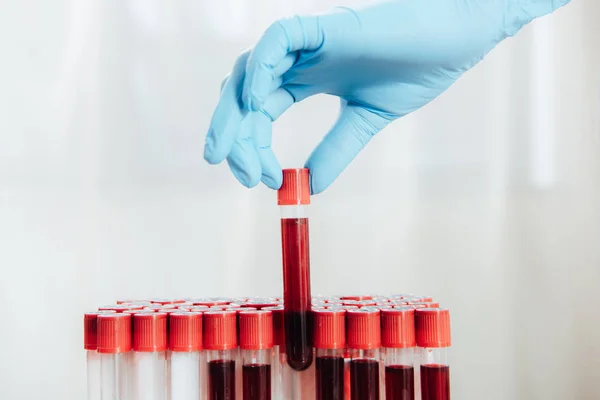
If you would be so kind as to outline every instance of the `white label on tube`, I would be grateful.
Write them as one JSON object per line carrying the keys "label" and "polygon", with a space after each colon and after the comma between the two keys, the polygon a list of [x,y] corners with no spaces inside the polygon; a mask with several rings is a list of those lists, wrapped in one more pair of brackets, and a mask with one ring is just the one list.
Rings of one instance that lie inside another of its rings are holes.
{"label": "white label on tube", "polygon": [[199,381],[200,375],[200,361],[198,352],[171,352],[171,365],[170,400],[182,400],[199,399],[200,395],[200,385]]}

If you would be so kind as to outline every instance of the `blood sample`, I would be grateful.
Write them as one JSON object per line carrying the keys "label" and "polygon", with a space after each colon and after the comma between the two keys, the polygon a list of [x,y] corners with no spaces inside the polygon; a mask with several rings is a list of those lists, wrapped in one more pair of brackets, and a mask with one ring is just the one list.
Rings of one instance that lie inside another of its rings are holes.
{"label": "blood sample", "polygon": [[414,359],[414,348],[416,344],[414,324],[414,309],[406,307],[400,308],[385,309],[381,310],[382,344],[382,355],[385,367],[385,375],[384,379],[385,385],[386,400],[415,400]]}
{"label": "blood sample", "polygon": [[350,351],[350,359],[351,400],[378,400],[380,396],[379,348],[381,343],[380,310],[367,307],[354,310],[347,310],[347,346]]}
{"label": "blood sample", "polygon": [[112,310],[105,311],[91,312],[84,314],[84,348],[86,351],[87,397],[88,400],[100,400],[101,392],[101,385],[100,372],[101,368],[100,363],[100,356],[97,350],[97,319],[98,315],[116,313]]}
{"label": "blood sample", "polygon": [[169,348],[171,352],[169,360],[169,400],[197,400],[205,397],[200,395],[200,381],[204,379],[200,366],[204,364],[202,358],[202,314],[190,312],[177,312],[169,315],[169,323],[170,327],[169,340]]}
{"label": "blood sample", "polygon": [[273,320],[271,311],[240,311],[239,316],[240,340],[239,344],[242,357],[242,363],[243,391],[242,398],[245,400],[271,400],[272,389],[271,384],[271,368],[273,341]]}
{"label": "blood sample", "polygon": [[309,169],[289,169],[283,170],[283,183],[278,192],[278,204],[282,210],[281,222],[284,292],[284,323],[286,343],[287,362],[294,370],[301,371],[306,369],[312,364],[312,356],[310,320],[311,300],[308,220],[306,207],[310,202]]}
{"label": "blood sample", "polygon": [[450,375],[447,351],[451,344],[450,316],[448,309],[425,308],[415,310],[415,318],[416,340],[419,352],[420,362],[420,366],[421,396],[422,400],[446,400],[450,399]]}
{"label": "blood sample", "polygon": [[132,346],[131,327],[131,315],[123,313],[109,313],[105,314],[99,314],[97,318],[97,337],[98,353],[100,354],[101,372],[101,400],[114,400],[129,399],[129,374],[130,354]]}
{"label": "blood sample", "polygon": [[167,314],[162,312],[158,313],[139,313],[133,315],[133,361],[132,366],[133,400],[164,400],[166,396],[166,360],[167,340]]}
{"label": "blood sample", "polygon": [[313,310],[313,318],[314,328],[313,335],[314,345],[316,349],[316,377],[315,392],[316,400],[344,400],[344,350],[346,346],[346,339],[345,320],[346,310],[342,309],[322,309],[320,310]]}
{"label": "blood sample", "polygon": [[203,314],[203,346],[206,350],[208,370],[207,387],[207,398],[210,400],[236,400],[236,369],[237,347],[238,343],[237,338],[237,319],[235,311],[210,311]]}

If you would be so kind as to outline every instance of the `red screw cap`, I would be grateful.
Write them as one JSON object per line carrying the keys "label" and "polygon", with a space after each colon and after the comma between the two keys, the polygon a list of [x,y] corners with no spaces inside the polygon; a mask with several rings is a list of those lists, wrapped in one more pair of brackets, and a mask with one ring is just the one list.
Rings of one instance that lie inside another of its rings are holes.
{"label": "red screw cap", "polygon": [[192,352],[202,350],[202,313],[186,312],[177,312],[169,315],[169,323],[170,327],[169,338],[169,349],[175,352]]}
{"label": "red screw cap", "polygon": [[97,349],[99,353],[123,353],[128,352],[132,349],[131,322],[131,315],[122,313],[109,313],[107,314],[99,314],[97,318]]}
{"label": "red screw cap", "polygon": [[451,343],[450,314],[448,309],[428,308],[424,308],[415,310],[415,320],[416,338],[417,346],[422,347],[449,347]]}
{"label": "red screw cap", "polygon": [[283,180],[281,188],[278,191],[278,205],[305,205],[310,204],[310,195],[309,172],[308,168],[303,168],[299,169],[283,169]]}
{"label": "red screw cap", "polygon": [[338,308],[336,309],[323,309],[313,310],[313,322],[314,326],[313,339],[315,348],[328,349],[342,349],[346,347],[346,317],[346,310]]}

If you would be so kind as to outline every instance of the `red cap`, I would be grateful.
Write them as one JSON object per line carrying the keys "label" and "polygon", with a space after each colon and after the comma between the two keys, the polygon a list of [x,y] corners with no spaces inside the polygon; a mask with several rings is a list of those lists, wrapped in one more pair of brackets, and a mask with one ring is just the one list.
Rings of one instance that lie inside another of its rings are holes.
{"label": "red cap", "polygon": [[406,305],[406,307],[410,307],[414,309],[419,309],[428,308],[426,304],[420,303],[422,304],[416,304],[410,303]]}
{"label": "red cap", "polygon": [[167,347],[167,314],[162,312],[157,312],[153,313],[133,314],[133,347],[134,351],[143,352],[158,352],[165,351]]}
{"label": "red cap", "polygon": [[102,313],[97,316],[97,349],[99,353],[123,353],[128,352],[132,349],[131,324],[131,315],[120,313]]}
{"label": "red cap", "polygon": [[369,307],[376,306],[377,304],[377,302],[372,300],[361,300],[359,301],[358,302],[358,306],[363,307]]}
{"label": "red cap", "polygon": [[144,309],[140,310],[128,310],[123,312],[131,315],[135,314],[144,313],[153,313],[156,311],[152,309]]}
{"label": "red cap", "polygon": [[113,310],[109,310],[105,311],[89,312],[84,314],[84,350],[97,350],[97,319],[98,315],[103,314],[108,314],[117,313]]}
{"label": "red cap", "polygon": [[449,347],[451,343],[450,314],[448,309],[431,308],[415,309],[415,325],[417,346],[422,347]]}
{"label": "red cap", "polygon": [[314,328],[313,335],[314,347],[324,349],[338,349],[346,347],[346,336],[345,321],[346,310],[337,308],[339,309],[327,309],[313,310],[313,324]]}
{"label": "red cap", "polygon": [[140,310],[144,309],[144,305],[122,304],[118,304],[116,305],[110,305],[102,306],[97,309],[100,311],[110,311],[110,310],[114,311],[118,313],[121,313],[128,310]]}
{"label": "red cap", "polygon": [[227,350],[237,348],[237,320],[235,311],[210,311],[203,314],[204,319],[203,322],[203,347],[208,350]]}
{"label": "red cap", "polygon": [[346,296],[342,296],[341,295],[340,300],[352,300],[357,301],[368,300],[372,300],[372,296],[370,295],[350,295]]}
{"label": "red cap", "polygon": [[276,299],[272,298],[252,298],[241,304],[242,307],[253,307],[259,309],[259,310],[263,308],[276,306],[280,304]]}
{"label": "red cap", "polygon": [[185,300],[177,298],[176,299],[164,298],[153,298],[149,300],[151,303],[163,305],[168,305],[185,303]]}
{"label": "red cap", "polygon": [[191,312],[204,312],[209,310],[209,307],[207,306],[190,306],[192,307],[187,307],[190,311]]}
{"label": "red cap", "polygon": [[421,302],[433,302],[433,298],[429,296],[415,296],[416,301]]}
{"label": "red cap", "polygon": [[250,350],[268,349],[273,347],[273,320],[271,311],[243,311],[239,312],[240,348]]}
{"label": "red cap", "polygon": [[424,308],[439,308],[439,302],[411,302],[410,305],[417,306],[422,305],[426,307]]}
{"label": "red cap", "polygon": [[169,315],[169,323],[170,327],[169,338],[169,349],[175,352],[194,352],[202,349],[202,313],[186,312],[177,312]]}
{"label": "red cap", "polygon": [[231,299],[221,298],[197,298],[193,299],[188,300],[193,303],[194,306],[224,306],[229,304],[233,301]]}
{"label": "red cap", "polygon": [[391,348],[404,348],[415,347],[416,343],[415,337],[414,316],[414,309],[404,307],[406,308],[393,308],[381,310],[381,335],[382,347]]}
{"label": "red cap", "polygon": [[275,306],[273,307],[268,307],[261,309],[264,311],[271,311],[272,315],[273,327],[273,333],[274,345],[278,345],[281,346],[285,345],[285,340],[283,320],[283,306]]}
{"label": "red cap", "polygon": [[281,188],[278,191],[278,205],[303,205],[310,204],[310,195],[309,172],[308,168],[302,168],[300,169],[285,169],[282,171],[283,175],[283,180]]}
{"label": "red cap", "polygon": [[380,310],[376,309],[364,307],[356,310],[347,310],[347,347],[353,349],[370,349],[379,348],[381,344]]}

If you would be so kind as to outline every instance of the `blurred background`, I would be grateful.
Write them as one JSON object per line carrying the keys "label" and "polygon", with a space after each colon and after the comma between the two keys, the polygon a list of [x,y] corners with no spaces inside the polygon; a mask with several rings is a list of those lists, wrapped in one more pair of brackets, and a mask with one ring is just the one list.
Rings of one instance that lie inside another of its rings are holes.
{"label": "blurred background", "polygon": [[[57,1],[47,2],[2,2],[0,25],[0,301],[3,306],[0,334],[0,399],[84,399],[85,365],[82,343],[82,313],[119,297],[253,295],[281,294],[281,261],[279,217],[275,193],[262,186],[249,191],[236,182],[225,164],[212,168],[202,159],[204,136],[224,78],[239,52],[251,46],[274,19],[292,14],[322,11],[339,4],[354,5],[362,2],[337,0],[103,1]],[[600,399],[600,313],[597,306],[600,279],[600,4],[594,0],[574,0],[569,6],[524,28],[517,36],[502,43],[490,55],[433,103],[386,128],[364,151],[329,190],[313,198],[311,220],[312,285],[314,294],[413,292],[432,295],[452,310],[452,390],[454,399]],[[274,125],[274,147],[284,167],[300,167],[337,114],[337,100],[323,95],[297,104]]]}

